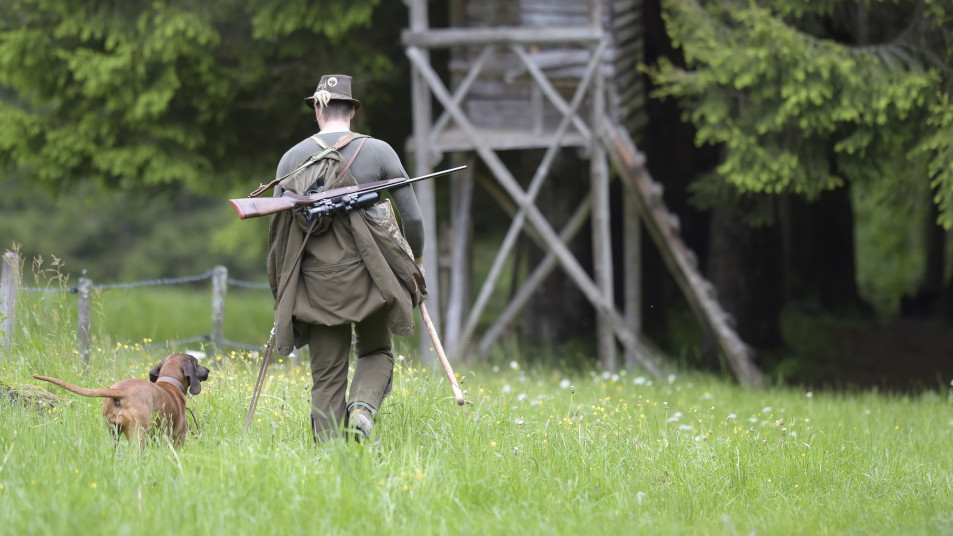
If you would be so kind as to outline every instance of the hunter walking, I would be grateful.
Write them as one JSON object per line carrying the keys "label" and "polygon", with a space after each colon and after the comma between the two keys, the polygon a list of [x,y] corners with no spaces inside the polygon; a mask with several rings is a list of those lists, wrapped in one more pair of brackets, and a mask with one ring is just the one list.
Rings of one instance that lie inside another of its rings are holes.
{"label": "hunter walking", "polygon": [[[269,227],[268,279],[276,300],[275,348],[287,356],[294,348],[308,345],[312,378],[311,401],[311,424],[316,441],[337,436],[344,431],[361,441],[370,436],[378,411],[391,390],[394,365],[392,334],[411,335],[414,330],[413,310],[426,296],[421,259],[424,243],[423,221],[414,191],[409,185],[390,190],[390,198],[369,207],[317,217],[304,210],[289,210],[272,215]],[[386,142],[352,132],[350,123],[361,103],[352,97],[352,77],[337,74],[322,76],[314,94],[304,99],[315,114],[320,131],[289,149],[279,161],[276,176],[280,178],[275,195],[289,189],[300,195],[391,178],[408,177],[394,149]],[[347,383],[352,334],[357,358],[350,387]],[[403,231],[398,227],[393,206],[400,214]],[[314,163],[302,167],[310,158]]]}

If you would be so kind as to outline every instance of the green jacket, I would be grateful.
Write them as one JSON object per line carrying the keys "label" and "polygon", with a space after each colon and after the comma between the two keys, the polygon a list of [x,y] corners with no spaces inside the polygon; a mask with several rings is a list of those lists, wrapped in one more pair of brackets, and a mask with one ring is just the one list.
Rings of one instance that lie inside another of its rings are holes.
{"label": "green jacket", "polygon": [[[269,227],[268,278],[276,301],[275,334],[277,351],[285,355],[307,343],[307,324],[333,326],[360,321],[381,308],[386,308],[391,332],[398,335],[411,335],[414,331],[413,309],[427,296],[424,278],[414,260],[410,249],[399,230],[390,202],[386,200],[369,208],[334,214],[330,227],[322,233],[311,235],[299,260],[295,262],[306,234],[290,210],[272,214]],[[278,295],[286,284],[283,294]]]}

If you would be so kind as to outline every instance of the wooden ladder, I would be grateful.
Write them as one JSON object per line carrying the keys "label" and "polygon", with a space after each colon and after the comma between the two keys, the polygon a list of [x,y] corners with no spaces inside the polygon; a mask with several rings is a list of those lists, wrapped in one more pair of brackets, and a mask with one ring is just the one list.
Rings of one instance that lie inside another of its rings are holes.
{"label": "wooden ladder", "polygon": [[754,386],[764,385],[762,374],[754,363],[754,350],[741,340],[731,325],[732,320],[729,314],[723,310],[715,295],[714,286],[700,274],[697,264],[697,258],[681,239],[678,218],[666,208],[662,196],[663,186],[652,179],[645,166],[645,156],[635,146],[627,130],[607,116],[597,130],[612,164],[619,174],[625,188],[633,193],[638,205],[641,218],[668,268],[706,332],[711,335],[724,355],[737,379],[742,383]]}

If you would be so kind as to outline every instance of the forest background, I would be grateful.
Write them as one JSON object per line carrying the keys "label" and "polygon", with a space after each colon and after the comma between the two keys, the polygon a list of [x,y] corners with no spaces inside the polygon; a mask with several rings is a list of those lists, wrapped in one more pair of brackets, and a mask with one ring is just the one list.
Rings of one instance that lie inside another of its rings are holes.
{"label": "forest background", "polygon": [[[953,374],[953,283],[950,227],[953,222],[953,137],[951,4],[943,1],[706,2],[646,0],[644,4],[648,126],[635,136],[654,178],[665,185],[665,201],[680,218],[683,235],[745,340],[758,350],[759,365],[776,377],[814,382],[932,386]],[[18,243],[23,257],[59,258],[73,278],[85,268],[98,283],[199,274],[220,263],[229,267],[231,277],[264,281],[265,221],[238,221],[224,200],[244,195],[271,175],[283,151],[317,129],[303,102],[323,72],[352,73],[361,107],[355,128],[402,148],[411,131],[409,67],[399,40],[408,18],[403,2],[322,0],[320,11],[308,1],[228,0],[204,3],[145,1],[76,4],[67,0],[0,0],[0,240],[5,249]],[[644,262],[645,335],[683,365],[721,367],[656,253],[646,246]],[[557,332],[561,342],[587,345],[595,313],[556,276],[545,288],[568,306],[552,308],[541,295],[522,333],[530,341]],[[492,243],[508,222],[486,217],[473,220],[474,234]],[[430,2],[433,26],[448,19],[450,2]],[[573,329],[540,330],[539,318]]]}

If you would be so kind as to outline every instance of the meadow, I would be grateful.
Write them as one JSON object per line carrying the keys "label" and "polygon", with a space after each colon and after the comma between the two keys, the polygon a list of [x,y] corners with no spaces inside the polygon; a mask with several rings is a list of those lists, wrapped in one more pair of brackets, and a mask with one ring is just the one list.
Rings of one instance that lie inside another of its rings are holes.
{"label": "meadow", "polygon": [[[24,302],[24,327],[12,352],[0,362],[0,506],[0,534],[296,534],[890,534],[950,534],[953,527],[953,385],[906,395],[861,391],[809,391],[779,385],[747,390],[722,377],[672,368],[660,379],[634,369],[612,373],[576,368],[563,370],[534,364],[531,353],[516,346],[496,352],[488,362],[455,364],[469,404],[457,407],[442,372],[418,359],[414,339],[399,339],[394,388],[375,427],[381,449],[339,441],[314,444],[308,427],[310,372],[283,358],[272,363],[253,424],[246,433],[243,425],[258,368],[258,353],[238,351],[204,361],[213,370],[201,393],[188,401],[197,427],[178,451],[158,437],[143,449],[113,443],[101,418],[101,400],[84,398],[32,378],[33,374],[51,375],[85,386],[107,386],[122,377],[141,377],[169,351],[112,335],[99,335],[88,367],[74,354],[68,307],[49,298],[38,306]],[[100,304],[100,315],[109,316],[114,305]]]}

